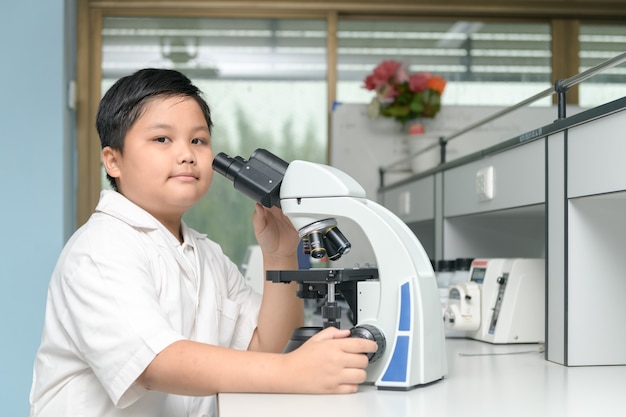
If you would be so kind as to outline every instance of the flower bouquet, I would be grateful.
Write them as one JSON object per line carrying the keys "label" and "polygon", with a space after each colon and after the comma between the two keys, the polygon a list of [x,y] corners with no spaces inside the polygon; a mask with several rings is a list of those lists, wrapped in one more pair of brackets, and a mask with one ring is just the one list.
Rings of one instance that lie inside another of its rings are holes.
{"label": "flower bouquet", "polygon": [[391,117],[405,125],[414,120],[424,118],[434,118],[440,110],[441,96],[447,83],[441,76],[434,76],[428,72],[409,73],[407,67],[395,60],[384,60],[364,80],[364,88],[375,91],[376,95],[368,106],[368,113],[370,117],[375,118],[379,116]]}

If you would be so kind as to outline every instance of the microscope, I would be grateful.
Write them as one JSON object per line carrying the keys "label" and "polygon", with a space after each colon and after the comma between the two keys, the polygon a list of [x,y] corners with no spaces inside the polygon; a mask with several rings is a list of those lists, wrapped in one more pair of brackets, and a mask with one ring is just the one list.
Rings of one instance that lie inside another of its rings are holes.
{"label": "microscope", "polygon": [[[257,149],[248,160],[238,156],[233,158],[223,153],[216,155],[213,164],[214,170],[233,182],[233,187],[266,207],[279,206],[298,231],[306,252],[314,258],[327,257],[332,262],[349,253],[352,245],[339,229],[340,222],[353,222],[361,229],[371,245],[376,259],[376,267],[332,268],[317,268],[283,271],[266,271],[266,279],[276,283],[297,282],[299,289],[297,295],[302,298],[326,298],[322,311],[323,327],[334,326],[340,328],[341,307],[336,302],[336,293],[341,293],[347,301],[356,325],[351,328],[351,337],[362,337],[376,341],[378,345],[377,353],[368,354],[367,383],[372,383],[379,389],[408,390],[440,380],[447,374],[445,335],[437,285],[429,258],[415,235],[399,218],[382,206],[367,199],[364,189],[352,178],[345,173],[330,166],[299,160],[288,163],[264,149]],[[304,327],[295,330],[284,352],[295,349],[322,327]]]}

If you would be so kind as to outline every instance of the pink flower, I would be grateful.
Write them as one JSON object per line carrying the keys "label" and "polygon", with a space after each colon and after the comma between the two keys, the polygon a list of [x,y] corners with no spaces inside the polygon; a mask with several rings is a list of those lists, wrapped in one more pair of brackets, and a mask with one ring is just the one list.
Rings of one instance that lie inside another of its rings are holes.
{"label": "pink flower", "polygon": [[366,77],[364,81],[366,90],[376,90],[381,91],[380,86],[384,87],[393,83],[397,72],[402,66],[399,62],[392,60],[387,60],[381,62],[374,70],[372,74]]}
{"label": "pink flower", "polygon": [[392,60],[383,61],[374,69],[373,74],[377,79],[382,80],[386,82],[390,81],[391,79],[402,66],[399,62]]}
{"label": "pink flower", "polygon": [[375,75],[371,74],[366,77],[364,81],[364,87],[369,90],[375,90],[379,82],[374,76]]}
{"label": "pink flower", "polygon": [[395,83],[401,84],[409,80],[410,79],[408,71],[406,67],[402,66],[400,66],[396,71],[394,79]]}
{"label": "pink flower", "polygon": [[409,89],[413,92],[419,92],[423,91],[427,88],[429,80],[432,76],[431,73],[422,72],[413,74],[409,78]]}

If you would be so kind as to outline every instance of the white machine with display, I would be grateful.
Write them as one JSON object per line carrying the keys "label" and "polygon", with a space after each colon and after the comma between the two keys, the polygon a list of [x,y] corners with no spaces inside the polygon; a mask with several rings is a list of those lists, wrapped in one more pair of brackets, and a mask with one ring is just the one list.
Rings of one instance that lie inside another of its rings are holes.
{"label": "white machine with display", "polygon": [[448,304],[444,316],[444,321],[447,329],[464,332],[466,337],[496,344],[517,343],[539,343],[545,340],[545,265],[543,259],[514,258],[510,259],[476,259],[472,262],[469,282],[450,286]]}
{"label": "white machine with display", "polygon": [[[294,281],[299,284],[298,296],[302,298],[326,298],[322,311],[325,327],[331,326],[340,327],[341,309],[334,296],[339,293],[344,295],[354,316],[354,327],[350,328],[352,337],[364,337],[378,342],[378,352],[368,355],[367,381],[382,389],[407,390],[442,379],[447,372],[445,338],[436,280],[430,261],[418,239],[404,223],[387,209],[367,199],[363,188],[353,179],[343,172],[329,166],[303,161],[286,162],[265,150],[257,149],[247,161],[240,157],[232,158],[222,153],[216,155],[213,166],[216,171],[233,181],[235,188],[267,207],[278,206],[297,229],[311,257],[319,259],[327,257],[333,262],[350,251],[351,243],[339,230],[338,225],[353,222],[363,231],[374,252],[376,265],[371,267],[339,268],[316,268],[286,271],[267,271],[266,279],[278,283]],[[295,330],[285,351],[293,350],[322,328],[303,327]]]}

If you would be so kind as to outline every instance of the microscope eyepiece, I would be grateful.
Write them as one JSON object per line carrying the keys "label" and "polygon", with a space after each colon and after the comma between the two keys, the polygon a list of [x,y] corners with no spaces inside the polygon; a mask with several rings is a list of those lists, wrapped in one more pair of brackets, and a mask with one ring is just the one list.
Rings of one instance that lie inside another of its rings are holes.
{"label": "microscope eyepiece", "polygon": [[231,157],[222,152],[214,156],[213,166],[212,164],[214,170],[228,179],[232,181],[239,173],[242,168],[245,164],[245,161],[240,157],[231,158]]}
{"label": "microscope eyepiece", "polygon": [[283,178],[288,166],[287,162],[269,152],[263,149],[257,149],[246,162],[240,155],[233,158],[222,152],[216,155],[213,162],[213,169],[217,172],[233,182],[234,188],[268,208],[274,206],[280,207],[280,188]]}

